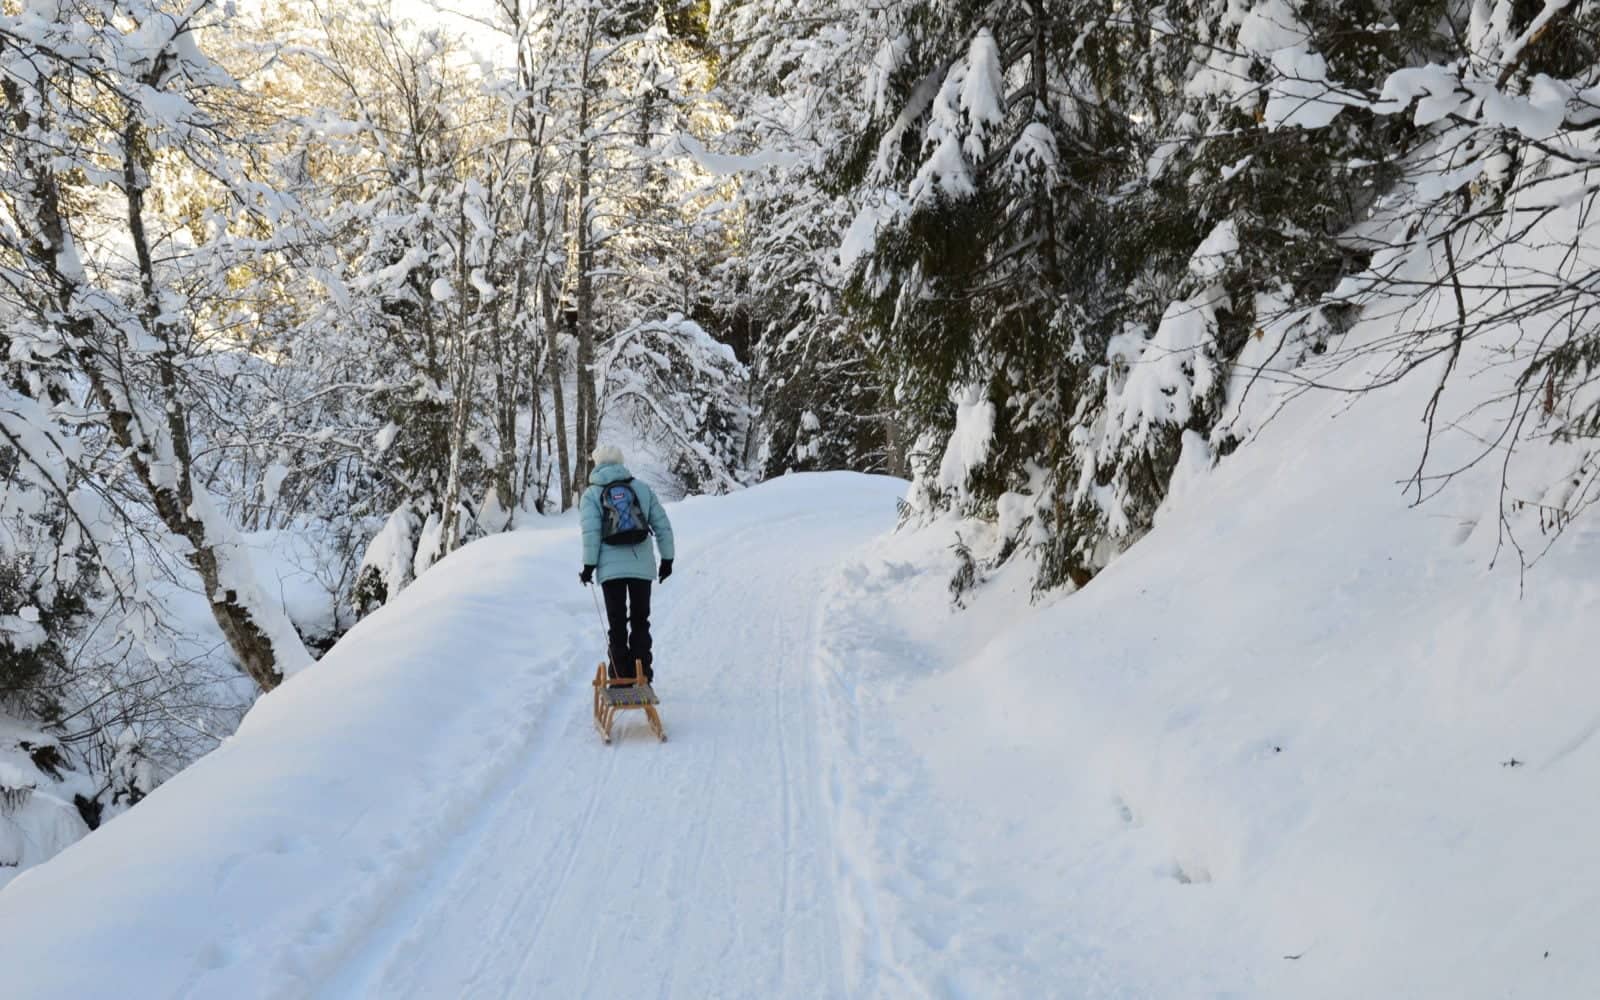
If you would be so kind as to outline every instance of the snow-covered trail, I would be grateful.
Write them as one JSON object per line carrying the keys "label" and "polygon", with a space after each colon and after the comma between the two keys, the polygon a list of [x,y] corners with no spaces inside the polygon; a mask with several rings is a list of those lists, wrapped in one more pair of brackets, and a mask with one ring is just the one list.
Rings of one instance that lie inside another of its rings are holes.
{"label": "snow-covered trail", "polygon": [[691,500],[672,506],[682,568],[654,594],[658,686],[670,742],[658,744],[637,712],[620,714],[615,744],[603,745],[591,726],[589,682],[604,645],[597,608],[576,581],[577,543],[572,526],[488,538],[447,559],[360,627],[316,667],[261,701],[234,738],[130,812],[0,892],[0,965],[10,969],[5,995],[31,998],[107,995],[132,981],[149,997],[803,997],[861,995],[861,969],[848,958],[876,948],[855,906],[839,899],[829,758],[818,738],[839,728],[819,722],[824,612],[848,555],[891,526],[902,482],[849,475],[793,476],[732,497]]}
{"label": "snow-covered trail", "polygon": [[330,997],[707,996],[791,996],[844,995],[826,816],[821,798],[811,670],[824,584],[845,552],[883,530],[893,495],[892,483],[880,504],[843,512],[835,504],[800,503],[747,520],[709,516],[718,506],[692,503],[675,511],[686,567],[656,591],[658,686],[671,742],[658,745],[639,713],[621,713],[617,744],[604,746],[592,730],[585,664],[573,664],[573,680],[525,764],[485,801],[483,818],[341,965],[322,993]]}

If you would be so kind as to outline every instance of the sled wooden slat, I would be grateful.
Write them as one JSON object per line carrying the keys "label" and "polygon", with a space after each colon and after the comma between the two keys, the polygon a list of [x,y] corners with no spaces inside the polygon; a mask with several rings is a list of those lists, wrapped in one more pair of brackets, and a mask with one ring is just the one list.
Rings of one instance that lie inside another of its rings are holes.
{"label": "sled wooden slat", "polygon": [[649,685],[645,684],[641,686],[629,687],[606,688],[604,697],[612,705],[619,708],[642,707],[647,704],[651,705],[659,704],[659,700]]}
{"label": "sled wooden slat", "polygon": [[660,701],[645,678],[642,663],[635,662],[635,677],[608,682],[606,664],[602,662],[598,665],[594,681],[594,718],[596,729],[607,744],[611,743],[613,725],[617,711],[644,710],[651,729],[660,741],[666,742],[667,737],[661,719],[654,706]]}

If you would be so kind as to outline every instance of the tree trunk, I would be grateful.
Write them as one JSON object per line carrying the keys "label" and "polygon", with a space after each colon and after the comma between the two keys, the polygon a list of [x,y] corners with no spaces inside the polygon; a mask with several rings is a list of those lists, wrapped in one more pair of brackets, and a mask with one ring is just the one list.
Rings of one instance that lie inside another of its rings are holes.
{"label": "tree trunk", "polygon": [[461,494],[463,487],[463,463],[472,405],[472,381],[475,374],[476,349],[471,343],[463,345],[454,394],[450,433],[448,470],[441,513],[441,556],[449,554],[459,546],[461,530],[460,525]]}
{"label": "tree trunk", "polygon": [[[560,510],[564,512],[571,507],[570,475],[571,463],[569,452],[564,388],[562,380],[558,301],[558,292],[546,263],[541,258],[539,290],[546,342],[545,352],[546,376],[551,392],[559,478]],[[546,211],[542,191],[539,196],[538,214],[541,237],[546,231]]]}
{"label": "tree trunk", "polygon": [[[520,366],[513,364],[506,351],[500,350],[495,359],[495,413],[498,451],[494,475],[494,486],[499,504],[508,517],[515,509],[517,504],[516,476],[518,451],[516,416],[516,391]],[[501,333],[497,329],[494,343],[501,344]]]}
{"label": "tree trunk", "polygon": [[[527,302],[528,269],[522,261],[523,253],[515,252],[515,279],[508,311],[502,308],[502,296],[497,295],[488,310],[494,384],[493,416],[498,447],[493,484],[499,504],[509,520],[519,504],[518,477],[518,405],[524,370],[521,349],[524,345],[522,317]],[[496,198],[497,212],[505,204],[507,192],[503,187],[500,196]],[[521,212],[524,235],[528,212]],[[513,244],[513,250],[522,250],[520,244]],[[503,228],[497,217],[496,229]]]}
{"label": "tree trunk", "polygon": [[[543,359],[538,356],[539,352],[535,349],[530,356],[531,360],[529,391],[530,403],[530,421],[529,450],[523,465],[521,489],[524,495],[532,491],[539,478],[544,465],[542,383],[541,378]],[[534,509],[541,514],[546,513],[546,498],[541,491],[534,494]]]}
{"label": "tree trunk", "polygon": [[[141,451],[131,432],[134,422],[132,412],[113,413],[112,426],[120,446],[129,449],[136,471],[168,529],[189,541],[192,547],[187,559],[200,575],[212,615],[242,666],[263,691],[272,690],[283,678],[280,654],[309,661],[309,655],[296,636],[297,649],[277,651],[271,633],[277,632],[280,642],[294,633],[285,620],[267,624],[260,619],[284,618],[280,610],[247,604],[260,596],[229,587],[223,550],[230,550],[247,571],[249,562],[242,556],[243,545],[218,511],[207,525],[203,511],[211,503],[196,496],[186,408],[181,399],[176,360],[179,330],[170,322],[164,321],[144,218],[145,165],[138,161],[144,138],[131,109],[123,133],[123,184],[127,204],[129,232],[139,268],[144,324],[163,346],[156,360],[166,434],[176,468],[171,484],[149,462],[151,451]],[[105,384],[99,372],[93,372],[90,381]],[[102,387],[102,399],[111,402]]]}
{"label": "tree trunk", "polygon": [[[209,498],[196,496],[191,448],[175,359],[179,330],[162,319],[152,258],[144,224],[143,169],[137,158],[142,136],[131,112],[123,130],[124,149],[123,180],[130,239],[136,257],[141,283],[141,318],[149,331],[163,346],[156,359],[158,423],[146,427],[137,415],[132,389],[121,377],[126,369],[103,361],[95,349],[101,339],[95,322],[74,311],[80,292],[77,280],[59,271],[57,251],[69,241],[61,209],[60,190],[50,165],[38,161],[31,165],[39,228],[32,243],[42,253],[35,259],[51,276],[58,312],[66,321],[79,347],[77,357],[96,400],[105,411],[111,437],[127,455],[134,472],[166,530],[190,543],[186,559],[198,574],[210,612],[240,665],[264,692],[280,684],[285,666],[298,667],[311,658],[295,636],[292,648],[280,649],[294,634],[280,610],[264,605],[249,579],[243,592],[234,585],[241,570],[249,574],[241,540],[210,506]],[[156,460],[170,454],[172,468],[162,468]]]}
{"label": "tree trunk", "polygon": [[[1049,17],[1044,0],[1034,0],[1031,7],[1034,21],[1031,57],[1031,85],[1035,115],[1045,117],[1043,124],[1049,129],[1052,124],[1048,119],[1052,105],[1048,69],[1049,51]],[[1039,251],[1044,264],[1046,287],[1040,291],[1051,294],[1060,283],[1060,269],[1057,254],[1055,209],[1050,185],[1042,180],[1036,184],[1034,195],[1036,222],[1041,241]]]}
{"label": "tree trunk", "polygon": [[459,546],[461,497],[464,473],[463,467],[467,433],[471,420],[477,351],[473,316],[468,305],[470,283],[467,256],[468,231],[464,195],[458,206],[456,296],[457,305],[456,328],[453,344],[451,371],[451,417],[448,446],[448,467],[441,512],[441,556],[450,554]]}
{"label": "tree trunk", "polygon": [[886,454],[885,470],[889,475],[901,478],[910,478],[908,462],[903,443],[903,439],[898,420],[891,405],[883,414]]}
{"label": "tree trunk", "polygon": [[[576,444],[577,458],[580,468],[586,468],[588,459],[597,444],[598,409],[594,379],[593,281],[594,253],[590,198],[592,181],[593,151],[590,123],[592,112],[592,62],[593,18],[591,14],[589,41],[584,53],[584,64],[577,129],[581,138],[577,157],[576,274],[575,329],[577,340],[577,394],[578,420]],[[584,486],[576,475],[569,486],[569,493],[576,498]]]}
{"label": "tree trunk", "polygon": [[[528,142],[534,153],[533,176],[530,183],[535,204],[537,263],[535,290],[540,302],[545,334],[545,372],[552,398],[554,433],[559,475],[560,510],[564,512],[571,507],[571,492],[568,486],[571,474],[558,322],[559,293],[550,273],[546,255],[551,245],[550,219],[546,204],[545,180],[542,171],[544,140],[542,115],[536,129],[532,103],[532,76],[523,50],[519,48],[519,64],[527,80],[529,92],[526,127]],[[551,94],[546,87],[544,99],[547,106]],[[535,392],[533,404],[536,409],[541,403]],[[539,504],[542,511],[545,499],[541,494]]]}

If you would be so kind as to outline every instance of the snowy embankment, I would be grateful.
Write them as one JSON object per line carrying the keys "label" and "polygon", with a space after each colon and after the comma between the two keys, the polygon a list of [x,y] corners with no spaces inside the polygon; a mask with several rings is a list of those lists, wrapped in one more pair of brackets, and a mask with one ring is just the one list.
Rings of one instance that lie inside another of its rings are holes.
{"label": "snowy embankment", "polygon": [[48,863],[20,875],[0,896],[0,956],[7,958],[6,993],[13,996],[103,995],[118,984],[137,984],[141,995],[229,995],[228,983],[249,983],[262,994],[326,974],[309,956],[330,954],[428,866],[488,789],[510,769],[528,763],[524,750],[556,688],[573,684],[581,636],[572,626],[574,615],[594,613],[571,580],[570,560],[539,554],[568,539],[533,533],[506,536],[437,567],[381,612],[359,625],[314,668],[258,702],[232,739],[157,790],[143,803]]}
{"label": "snowy embankment", "polygon": [[1025,566],[1003,569],[958,613],[948,606],[954,524],[889,535],[898,483],[852,476],[803,476],[673,507],[684,563],[656,601],[667,745],[631,738],[604,749],[589,728],[586,677],[598,645],[593,605],[575,583],[571,529],[491,537],[447,559],[308,671],[259,703],[234,739],[129,813],[0,892],[0,954],[8,997],[98,996],[129,982],[144,996],[658,996],[1579,997],[1600,979],[1591,931],[1600,910],[1591,832],[1600,824],[1600,676],[1593,671],[1600,531],[1579,520],[1519,588],[1510,560],[1491,570],[1496,514],[1481,481],[1411,510],[1396,486],[1413,468],[1422,384],[1360,401],[1307,395],[1167,507],[1156,531],[1078,593],[1028,605]]}
{"label": "snowy embankment", "polygon": [[[1168,509],[1154,532],[1080,592],[1026,611],[1027,568],[1003,570],[962,613],[946,612],[953,534],[890,537],[850,568],[832,613],[842,640],[832,653],[831,688],[859,710],[843,741],[860,791],[842,819],[868,870],[898,874],[916,889],[880,898],[880,920],[897,927],[889,962],[939,993],[1000,996],[1581,997],[1600,982],[1593,930],[1600,913],[1592,831],[1600,827],[1600,680],[1593,645],[1600,636],[1600,525],[1579,520],[1530,574],[1521,597],[1514,558],[1489,568],[1497,532],[1492,489],[1467,493],[1490,502],[1464,511],[1447,496],[1411,510],[1398,489],[1415,464],[1417,400],[1404,392],[1363,401],[1306,397]],[[877,637],[867,649],[851,644],[848,619]]]}
{"label": "snowy embankment", "polygon": [[[169,557],[151,577],[149,594],[162,608],[167,631],[147,635],[148,645],[128,644],[118,627],[91,629],[68,657],[75,662],[106,665],[105,676],[72,678],[57,694],[71,721],[61,728],[44,731],[37,724],[17,721],[0,708],[0,889],[27,869],[46,861],[90,832],[86,816],[105,822],[128,809],[133,798],[158,785],[170,773],[215,748],[221,736],[233,731],[255,698],[258,688],[240,672],[190,569]],[[324,646],[348,623],[340,619],[341,568],[337,543],[323,524],[308,521],[291,528],[245,533],[256,578],[309,644]],[[75,731],[72,750],[63,747],[64,730]]]}

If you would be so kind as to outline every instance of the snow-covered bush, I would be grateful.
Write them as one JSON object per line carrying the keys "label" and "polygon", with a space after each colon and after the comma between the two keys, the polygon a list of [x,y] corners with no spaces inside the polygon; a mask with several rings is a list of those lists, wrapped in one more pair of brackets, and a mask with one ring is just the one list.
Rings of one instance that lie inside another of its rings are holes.
{"label": "snow-covered bush", "polygon": [[717,341],[696,323],[676,313],[661,320],[640,323],[623,331],[608,345],[602,368],[606,413],[623,416],[664,449],[667,466],[683,493],[722,493],[745,485],[745,441],[749,428],[748,373],[729,346]]}
{"label": "snow-covered bush", "polygon": [[57,496],[39,487],[36,476],[26,475],[20,465],[24,459],[19,450],[0,444],[0,707],[18,708],[38,718],[60,712],[54,692],[62,681],[72,646],[93,620],[96,573],[89,548],[77,543],[80,535]]}
{"label": "snow-covered bush", "polygon": [[87,781],[71,770],[57,744],[45,735],[31,731],[0,715],[0,888],[21,870],[46,861],[84,835],[90,827],[75,801],[86,802]]}

